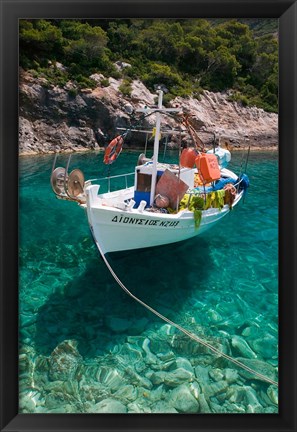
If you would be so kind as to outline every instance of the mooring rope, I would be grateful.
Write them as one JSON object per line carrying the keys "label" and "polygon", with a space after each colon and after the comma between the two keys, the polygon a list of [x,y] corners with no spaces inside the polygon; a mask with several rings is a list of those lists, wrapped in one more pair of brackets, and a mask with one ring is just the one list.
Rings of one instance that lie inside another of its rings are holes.
{"label": "mooring rope", "polygon": [[156,310],[151,307],[129,291],[116,274],[109,263],[99,244],[95,238],[94,239],[97,247],[99,251],[101,256],[111,274],[120,287],[131,297],[147,309],[164,321],[176,328],[183,333],[195,341],[206,347],[217,355],[221,356],[226,359],[235,364],[239,367],[267,382],[274,385],[278,387],[278,382],[258,372],[247,366],[243,363],[224,353],[196,335],[190,332],[161,314]]}

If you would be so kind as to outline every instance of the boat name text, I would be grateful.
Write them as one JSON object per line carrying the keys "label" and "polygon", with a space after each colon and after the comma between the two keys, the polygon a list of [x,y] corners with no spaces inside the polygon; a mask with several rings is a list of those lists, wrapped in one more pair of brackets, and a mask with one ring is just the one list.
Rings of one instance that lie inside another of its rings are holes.
{"label": "boat name text", "polygon": [[140,225],[159,226],[160,227],[176,227],[179,223],[179,221],[167,221],[153,220],[137,218],[129,217],[118,216],[114,216],[112,220],[110,221],[117,223],[131,224]]}

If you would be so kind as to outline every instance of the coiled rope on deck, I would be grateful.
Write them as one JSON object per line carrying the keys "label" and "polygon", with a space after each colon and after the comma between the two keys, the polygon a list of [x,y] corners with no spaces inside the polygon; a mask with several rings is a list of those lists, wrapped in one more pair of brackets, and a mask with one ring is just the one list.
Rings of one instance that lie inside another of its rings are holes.
{"label": "coiled rope on deck", "polygon": [[147,309],[164,321],[173,326],[193,340],[208,348],[210,350],[216,354],[228,360],[236,365],[241,368],[265,381],[278,387],[278,382],[258,372],[247,366],[243,363],[224,353],[196,335],[190,332],[184,328],[172,321],[144,302],[132,293],[127,288],[118,277],[112,268],[104,254],[99,244],[95,238],[94,239],[97,247],[108,269],[115,280],[122,289],[131,297]]}

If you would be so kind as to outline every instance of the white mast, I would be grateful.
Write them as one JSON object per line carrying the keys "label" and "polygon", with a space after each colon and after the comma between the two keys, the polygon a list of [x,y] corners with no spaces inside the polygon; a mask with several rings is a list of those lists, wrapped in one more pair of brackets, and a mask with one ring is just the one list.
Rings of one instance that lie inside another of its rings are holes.
{"label": "white mast", "polygon": [[[156,111],[156,127],[154,141],[153,163],[152,174],[151,183],[150,204],[151,205],[152,205],[154,201],[156,184],[157,170],[158,155],[159,147],[160,128],[161,120],[161,116],[160,111]],[[160,110],[162,109],[163,91],[161,90],[157,90],[157,93],[159,93],[158,102],[158,109]]]}
{"label": "white mast", "polygon": [[155,195],[156,184],[157,172],[158,154],[159,150],[159,142],[161,127],[161,112],[180,112],[180,109],[172,108],[167,109],[162,107],[163,92],[159,86],[156,92],[158,95],[158,108],[149,109],[151,108],[138,109],[137,112],[146,112],[144,113],[152,112],[156,112],[156,124],[154,142],[153,160],[152,173],[151,186],[150,201],[150,205],[152,205],[154,201]]}

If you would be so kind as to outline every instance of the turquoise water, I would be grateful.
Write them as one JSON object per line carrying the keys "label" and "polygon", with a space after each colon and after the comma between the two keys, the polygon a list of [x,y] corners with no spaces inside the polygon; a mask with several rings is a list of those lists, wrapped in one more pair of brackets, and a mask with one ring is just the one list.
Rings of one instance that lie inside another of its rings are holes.
{"label": "turquoise water", "polygon": [[[20,197],[19,204],[20,226],[19,274],[20,338],[20,413],[27,413],[209,413],[278,413],[277,387],[261,380],[209,351],[150,313],[125,294],[111,277],[92,241],[84,212],[74,203],[57,200],[51,190],[49,181],[53,156],[20,157]],[[209,232],[200,237],[174,245],[112,255],[109,260],[117,274],[132,292],[164,315],[261,373],[277,381],[278,350],[278,153],[251,153],[248,168],[251,185],[245,200]],[[73,154],[70,169],[80,167],[87,178],[97,178],[106,174],[102,153]],[[123,152],[111,169],[111,175],[132,171],[138,157],[138,152]],[[229,168],[239,172],[242,154],[235,151]],[[60,156],[59,165],[65,166],[68,156]],[[169,156],[174,160],[175,152]]]}

